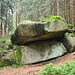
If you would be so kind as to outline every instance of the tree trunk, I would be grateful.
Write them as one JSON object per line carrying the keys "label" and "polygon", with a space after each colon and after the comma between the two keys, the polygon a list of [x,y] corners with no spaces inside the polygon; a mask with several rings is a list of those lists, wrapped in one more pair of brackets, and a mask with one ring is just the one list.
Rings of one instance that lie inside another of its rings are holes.
{"label": "tree trunk", "polygon": [[3,4],[1,4],[1,30],[0,28],[1,32],[1,36],[2,34],[2,30],[3,18]]}
{"label": "tree trunk", "polygon": [[59,7],[59,0],[57,0],[57,14],[59,17],[60,13],[59,10],[60,12]]}
{"label": "tree trunk", "polygon": [[74,5],[73,4],[74,0],[70,0],[70,5],[71,3],[70,7],[71,5],[71,11],[70,9],[71,14],[72,24],[74,27]]}

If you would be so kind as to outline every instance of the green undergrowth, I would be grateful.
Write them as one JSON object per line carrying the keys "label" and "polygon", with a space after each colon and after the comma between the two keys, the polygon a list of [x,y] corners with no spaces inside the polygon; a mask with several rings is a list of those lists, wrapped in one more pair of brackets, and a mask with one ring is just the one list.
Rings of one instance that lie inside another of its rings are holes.
{"label": "green undergrowth", "polygon": [[8,53],[9,49],[9,47],[8,47],[10,43],[10,40],[4,37],[5,36],[0,36],[0,55],[4,55],[4,54]]}
{"label": "green undergrowth", "polygon": [[1,59],[0,62],[0,68],[9,66],[13,67],[17,67],[16,68],[24,65],[21,63],[22,54],[21,50],[24,48],[21,46],[15,46],[17,45],[13,46],[13,53],[8,57],[10,58]]}
{"label": "green undergrowth", "polygon": [[17,63],[10,61],[12,60],[6,59],[1,59],[0,62],[0,69],[6,68],[7,67],[11,67],[16,68],[24,66],[23,64],[15,64]]}
{"label": "green undergrowth", "polygon": [[0,62],[0,67],[11,66],[12,64],[12,62],[10,60],[6,59],[1,59]]}
{"label": "green undergrowth", "polygon": [[22,56],[22,52],[21,51],[23,48],[23,46],[18,46],[17,45],[13,46],[13,48],[14,52],[10,55],[10,58],[9,58],[12,63],[13,63],[12,66],[14,67],[18,67],[23,65],[21,62]]}
{"label": "green undergrowth", "polygon": [[21,65],[21,62],[22,54],[21,50],[18,50],[14,52],[10,55],[10,61],[15,64],[20,65]]}
{"label": "green undergrowth", "polygon": [[61,20],[65,22],[66,21],[63,17],[59,16],[52,16],[54,15],[51,16],[44,19],[45,22],[50,23],[53,19],[55,23],[56,22],[58,18],[60,20]]}
{"label": "green undergrowth", "polygon": [[75,75],[75,61],[70,61],[72,62],[68,62],[63,65],[62,65],[58,67],[54,66],[52,63],[45,65],[47,66],[36,74],[34,75]]}

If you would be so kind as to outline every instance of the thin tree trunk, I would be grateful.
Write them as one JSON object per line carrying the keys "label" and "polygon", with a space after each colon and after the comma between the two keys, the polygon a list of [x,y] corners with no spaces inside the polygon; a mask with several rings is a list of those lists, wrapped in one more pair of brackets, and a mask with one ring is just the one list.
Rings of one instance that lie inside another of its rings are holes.
{"label": "thin tree trunk", "polygon": [[74,27],[74,10],[73,1],[75,0],[70,0],[71,8],[71,14],[72,24]]}
{"label": "thin tree trunk", "polygon": [[60,15],[60,13],[59,10],[60,12],[59,7],[59,0],[57,0],[57,15]]}
{"label": "thin tree trunk", "polygon": [[7,14],[8,9],[6,7],[6,15],[5,26],[5,37],[8,37],[8,12]]}
{"label": "thin tree trunk", "polygon": [[2,29],[3,17],[3,4],[1,4],[1,36],[2,34]]}

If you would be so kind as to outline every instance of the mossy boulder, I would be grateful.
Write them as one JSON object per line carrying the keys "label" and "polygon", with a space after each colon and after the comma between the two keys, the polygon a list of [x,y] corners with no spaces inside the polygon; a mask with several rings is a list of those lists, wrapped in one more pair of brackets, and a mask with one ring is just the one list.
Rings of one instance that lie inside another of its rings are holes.
{"label": "mossy boulder", "polygon": [[47,22],[39,22],[27,21],[21,22],[17,28],[14,33],[11,37],[11,40],[13,44],[20,45],[26,44],[31,42],[40,40],[51,39],[58,37],[59,37],[63,36],[66,31],[67,31],[68,27],[66,23],[66,22],[63,21],[59,19],[58,18],[56,22],[53,20],[55,19],[51,20],[50,24],[49,26]]}

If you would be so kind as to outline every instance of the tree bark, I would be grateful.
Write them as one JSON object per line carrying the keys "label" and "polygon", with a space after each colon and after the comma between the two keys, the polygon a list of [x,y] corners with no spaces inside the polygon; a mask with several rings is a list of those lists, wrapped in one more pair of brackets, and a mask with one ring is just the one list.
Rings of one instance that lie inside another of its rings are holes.
{"label": "tree bark", "polygon": [[3,4],[1,4],[1,36],[2,34],[2,30],[3,18]]}
{"label": "tree bark", "polygon": [[59,7],[59,0],[57,0],[57,14],[59,17],[60,13],[59,10],[60,12]]}

